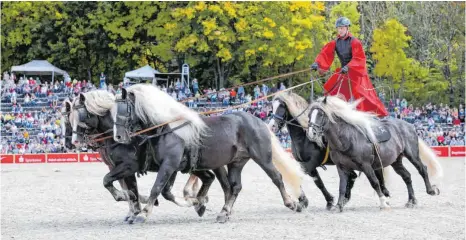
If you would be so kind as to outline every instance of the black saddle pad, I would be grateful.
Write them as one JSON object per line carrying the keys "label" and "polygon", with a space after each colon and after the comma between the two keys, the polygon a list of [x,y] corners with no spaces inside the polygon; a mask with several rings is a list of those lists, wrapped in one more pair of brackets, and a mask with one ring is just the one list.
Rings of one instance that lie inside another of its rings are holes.
{"label": "black saddle pad", "polygon": [[385,126],[381,125],[374,127],[373,130],[375,134],[376,138],[379,144],[380,143],[385,142],[391,139],[391,135],[387,128]]}

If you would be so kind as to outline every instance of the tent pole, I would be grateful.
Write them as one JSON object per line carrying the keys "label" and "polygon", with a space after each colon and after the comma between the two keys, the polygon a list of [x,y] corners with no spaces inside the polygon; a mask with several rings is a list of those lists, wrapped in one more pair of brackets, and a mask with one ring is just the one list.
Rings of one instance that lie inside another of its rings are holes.
{"label": "tent pole", "polygon": [[52,71],[52,87],[54,83],[54,71]]}

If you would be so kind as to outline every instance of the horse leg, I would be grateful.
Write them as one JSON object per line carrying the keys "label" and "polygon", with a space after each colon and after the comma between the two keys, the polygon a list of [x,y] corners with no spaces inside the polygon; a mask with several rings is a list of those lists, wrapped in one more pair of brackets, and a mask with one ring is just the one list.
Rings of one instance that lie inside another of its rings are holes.
{"label": "horse leg", "polygon": [[427,168],[422,162],[419,156],[419,149],[417,152],[405,151],[404,154],[408,160],[412,163],[422,177],[425,183],[426,188],[426,192],[430,195],[438,195],[440,192],[437,186],[433,185],[433,187],[430,182],[427,170]]}
{"label": "horse leg", "polygon": [[334,197],[329,193],[325,187],[323,182],[317,170],[317,169],[314,168],[314,170],[310,171],[309,175],[311,176],[314,181],[314,182],[316,185],[321,191],[325,198],[327,202],[326,209],[329,210],[333,207],[334,201]]}
{"label": "horse leg", "polygon": [[128,163],[124,162],[116,166],[108,173],[104,176],[103,183],[104,187],[110,192],[116,201],[128,201],[137,199],[137,196],[132,192],[128,190],[121,191],[115,188],[113,184],[114,181],[119,180],[132,175],[137,171],[137,163]]}
{"label": "horse leg", "polygon": [[336,207],[341,213],[343,210],[343,208],[347,200],[345,196],[347,189],[350,177],[349,175],[350,175],[349,171],[343,169],[339,166],[337,164],[337,169],[339,176],[339,196],[338,201]]}
{"label": "horse leg", "polygon": [[401,176],[407,187],[408,191],[408,201],[405,206],[409,208],[411,208],[417,205],[417,200],[414,195],[414,192],[412,184],[411,175],[403,165],[402,163],[402,159],[403,155],[399,156],[395,162],[391,165],[396,173]]}
{"label": "horse leg", "polygon": [[[127,214],[124,219],[125,222],[129,220],[128,219],[132,216],[133,216],[134,212],[134,208],[132,203],[130,202],[132,201],[128,201],[129,209],[128,213]],[[124,179],[119,179],[121,180],[118,180],[123,191],[129,190],[128,189],[127,184],[126,184]]]}
{"label": "horse leg", "polygon": [[382,193],[380,185],[375,173],[374,169],[372,167],[369,163],[364,162],[361,165],[362,170],[365,174],[374,190],[376,191],[380,201],[380,208],[383,209],[388,209],[390,208],[388,204],[387,205],[387,200],[384,194]]}
{"label": "horse leg", "polygon": [[221,211],[217,217],[217,222],[221,223],[225,223],[228,219],[234,204],[238,195],[242,188],[241,178],[241,174],[242,170],[248,159],[243,159],[239,161],[228,165],[228,178],[231,189],[231,194],[230,192],[229,197],[226,202]]}
{"label": "horse leg", "polygon": [[197,196],[198,204],[196,204],[195,209],[199,216],[202,217],[204,213],[206,208],[205,205],[207,202],[206,197],[209,189],[211,185],[215,179],[215,175],[212,172],[208,171],[193,171],[193,175],[194,174],[200,178],[202,182],[202,185],[199,191]]}
{"label": "horse leg", "polygon": [[[268,174],[266,175],[268,175],[279,190],[283,199],[284,203],[285,206],[294,211],[300,212],[302,211],[302,207],[298,202],[294,202],[286,191],[280,172],[278,171],[270,160],[264,161],[260,161],[263,159],[261,159],[256,160],[255,158],[257,164]],[[271,159],[271,157],[269,158],[262,158],[265,159]]]}
{"label": "horse leg", "polygon": [[390,194],[388,190],[385,185],[383,173],[383,169],[381,167],[380,169],[374,170],[377,178],[380,184],[381,188],[382,191],[385,196],[385,197],[390,198]]}
{"label": "horse leg", "polygon": [[[170,180],[171,176],[175,173],[178,167],[181,160],[181,153],[178,159],[174,158],[168,158],[163,161],[161,165],[157,175],[156,180],[151,190],[148,202],[135,221],[138,222],[145,222],[148,217],[152,212],[154,203],[166,185]],[[173,159],[175,161],[169,161]]]}
{"label": "horse leg", "polygon": [[124,178],[124,182],[128,189],[128,190],[132,192],[137,196],[135,200],[128,201],[130,207],[130,211],[132,211],[132,215],[127,218],[128,223],[132,224],[135,218],[141,211],[141,207],[138,196],[137,180],[135,176],[134,175]]}
{"label": "horse leg", "polygon": [[172,194],[171,190],[175,181],[178,172],[174,172],[163,189],[161,195],[167,200],[172,202],[181,207],[190,207],[196,204],[197,204],[197,199],[193,198],[184,198],[176,197]]}
{"label": "horse leg", "polygon": [[356,178],[357,178],[357,174],[353,171],[349,171],[348,174],[348,178],[347,183],[346,190],[343,203],[343,206],[347,204],[350,201],[351,197],[351,192],[355,182]]}
{"label": "horse leg", "polygon": [[199,180],[197,176],[193,174],[191,174],[183,190],[183,194],[185,198],[195,198],[199,189]]}
{"label": "horse leg", "polygon": [[222,188],[224,194],[225,204],[229,198],[231,194],[231,190],[230,185],[228,178],[228,174],[225,167],[220,167],[222,168],[214,169],[213,171]]}

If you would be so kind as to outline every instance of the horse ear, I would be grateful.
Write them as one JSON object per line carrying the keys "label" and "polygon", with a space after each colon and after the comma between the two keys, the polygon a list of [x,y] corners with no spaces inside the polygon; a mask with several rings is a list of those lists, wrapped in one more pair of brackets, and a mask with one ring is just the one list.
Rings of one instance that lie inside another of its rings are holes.
{"label": "horse ear", "polygon": [[65,107],[67,112],[70,112],[71,108],[71,103],[68,101],[65,102]]}
{"label": "horse ear", "polygon": [[79,98],[81,103],[84,103],[85,101],[85,95],[82,93],[81,93]]}
{"label": "horse ear", "polygon": [[327,96],[325,96],[323,100],[323,104],[327,104]]}
{"label": "horse ear", "polygon": [[127,90],[124,88],[122,88],[122,98],[124,101],[127,97]]}

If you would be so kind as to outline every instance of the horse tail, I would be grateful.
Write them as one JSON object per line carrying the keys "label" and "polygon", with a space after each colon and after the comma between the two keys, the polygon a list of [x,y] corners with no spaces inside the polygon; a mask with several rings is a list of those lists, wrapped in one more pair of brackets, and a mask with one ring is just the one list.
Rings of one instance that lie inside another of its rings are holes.
{"label": "horse tail", "polygon": [[267,127],[270,133],[271,138],[272,152],[272,161],[274,165],[278,170],[281,174],[283,178],[285,183],[290,187],[292,191],[292,195],[297,198],[301,195],[301,186],[303,178],[305,175],[300,165],[297,161],[293,159],[291,155],[284,150],[275,134]]}
{"label": "horse tail", "polygon": [[437,159],[436,155],[431,148],[427,146],[427,145],[422,139],[418,137],[419,151],[419,155],[421,159],[421,160],[427,167],[429,177],[431,177],[435,179],[438,179],[443,177],[443,170],[440,164]]}

